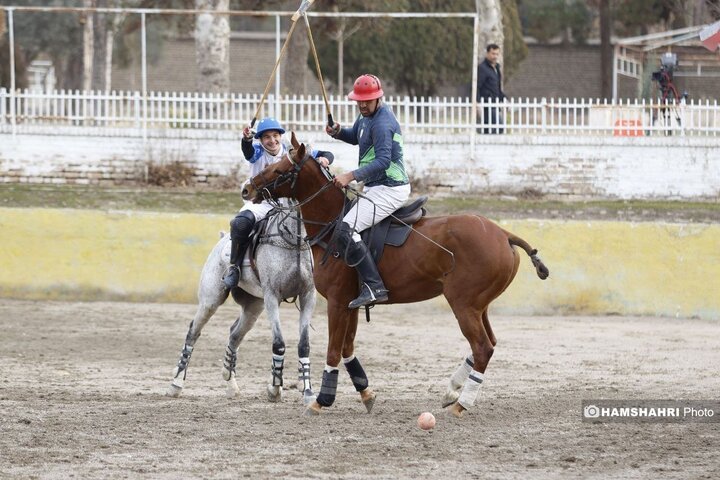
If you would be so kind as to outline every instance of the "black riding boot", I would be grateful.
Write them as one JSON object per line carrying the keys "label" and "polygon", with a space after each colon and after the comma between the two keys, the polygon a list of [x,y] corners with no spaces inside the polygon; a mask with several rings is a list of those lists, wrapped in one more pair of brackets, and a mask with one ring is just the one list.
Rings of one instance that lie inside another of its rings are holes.
{"label": "black riding boot", "polygon": [[356,299],[349,303],[348,308],[353,309],[374,304],[380,302],[384,302],[388,300],[388,292],[379,274],[377,266],[371,256],[366,246],[362,241],[358,242],[353,242],[351,228],[346,224],[343,221],[340,226],[338,241],[340,248],[340,254],[344,255],[347,248],[347,253],[346,260],[349,265],[354,265],[360,276],[361,283],[360,288],[360,294]]}
{"label": "black riding boot", "polygon": [[238,214],[230,223],[231,231],[231,243],[230,266],[223,280],[226,288],[231,289],[237,286],[240,279],[240,267],[242,262],[250,240],[250,234],[255,223],[255,215],[251,212],[247,210]]}

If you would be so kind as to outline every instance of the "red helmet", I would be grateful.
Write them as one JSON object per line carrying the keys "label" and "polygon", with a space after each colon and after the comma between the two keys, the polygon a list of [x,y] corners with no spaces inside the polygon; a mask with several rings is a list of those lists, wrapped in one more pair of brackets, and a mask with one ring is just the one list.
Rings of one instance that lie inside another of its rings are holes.
{"label": "red helmet", "polygon": [[353,89],[348,95],[349,100],[361,101],[366,101],[380,98],[384,95],[379,78],[371,74],[363,74],[356,79],[354,83]]}

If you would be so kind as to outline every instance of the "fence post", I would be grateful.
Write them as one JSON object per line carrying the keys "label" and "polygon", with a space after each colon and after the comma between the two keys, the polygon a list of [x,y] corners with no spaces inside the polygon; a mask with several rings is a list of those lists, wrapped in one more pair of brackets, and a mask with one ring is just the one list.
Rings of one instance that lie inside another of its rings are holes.
{"label": "fence post", "polygon": [[6,123],[6,104],[7,92],[5,88],[0,88],[0,124],[5,125]]}
{"label": "fence post", "polygon": [[546,133],[547,113],[547,101],[545,97],[544,97],[542,98],[541,99],[541,105],[540,103],[541,111],[541,131],[544,135]]}
{"label": "fence post", "polygon": [[404,116],[405,124],[404,129],[406,133],[406,135],[409,131],[410,119],[410,99],[408,95],[407,94],[404,98]]}
{"label": "fence post", "polygon": [[136,130],[141,128],[140,107],[140,98],[141,100],[140,94],[138,91],[134,91],[134,110],[135,126]]}
{"label": "fence post", "polygon": [[683,138],[685,136],[686,124],[686,117],[687,119],[686,112],[686,101],[683,97],[680,101],[679,115],[680,119],[680,134]]}

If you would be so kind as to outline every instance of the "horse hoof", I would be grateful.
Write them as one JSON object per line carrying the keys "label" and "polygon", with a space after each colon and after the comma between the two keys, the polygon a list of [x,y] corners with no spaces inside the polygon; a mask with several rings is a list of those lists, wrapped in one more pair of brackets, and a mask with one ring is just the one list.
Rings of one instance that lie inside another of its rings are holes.
{"label": "horse hoof", "polygon": [[445,408],[451,405],[457,401],[460,395],[459,392],[452,390],[448,390],[445,394],[442,401],[442,408]]}
{"label": "horse hoof", "polygon": [[179,397],[182,391],[182,387],[178,386],[172,383],[166,392],[166,396],[170,397],[177,398]]}
{"label": "horse hoof", "polygon": [[303,415],[306,416],[316,416],[320,415],[321,407],[316,401],[314,401],[309,405],[308,405],[304,411]]}
{"label": "horse hoof", "polygon": [[459,404],[457,403],[453,403],[448,409],[448,410],[454,417],[458,418],[462,418],[465,408]]}
{"label": "horse hoof", "polygon": [[240,390],[237,384],[233,381],[232,381],[227,384],[226,394],[226,398],[231,399],[235,398],[239,395],[240,391]]}
{"label": "horse hoof", "polygon": [[268,385],[267,388],[268,401],[274,403],[279,403],[282,399],[282,387],[280,386],[275,387],[271,385]]}
{"label": "horse hoof", "polygon": [[303,405],[307,407],[311,404],[316,401],[316,397],[317,396],[312,393],[312,391],[307,390],[303,395]]}
{"label": "horse hoof", "polygon": [[367,389],[360,392],[362,401],[366,408],[368,414],[371,412],[374,405],[376,398],[376,394],[372,391]]}

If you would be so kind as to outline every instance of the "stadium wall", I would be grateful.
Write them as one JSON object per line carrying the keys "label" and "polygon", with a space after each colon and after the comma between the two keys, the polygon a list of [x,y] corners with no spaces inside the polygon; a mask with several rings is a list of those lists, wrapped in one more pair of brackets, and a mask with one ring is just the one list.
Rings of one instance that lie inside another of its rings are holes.
{"label": "stadium wall", "polygon": [[[567,136],[478,135],[473,160],[468,137],[459,135],[439,137],[427,135],[405,138],[405,160],[413,179],[424,186],[442,192],[465,194],[472,193],[493,193],[516,194],[528,191],[563,197],[637,199],[717,199],[720,193],[720,137],[677,137],[648,138]],[[238,139],[227,140],[151,138],[144,142],[139,138],[36,135],[25,134],[14,137],[0,134],[0,182],[111,185],[142,182],[149,163],[180,162],[194,170],[194,180],[199,184],[211,183],[232,173],[244,180],[248,171],[246,162],[242,161]],[[357,148],[316,134],[302,136],[317,148],[334,151],[337,167],[342,170],[351,170],[357,161]]]}

